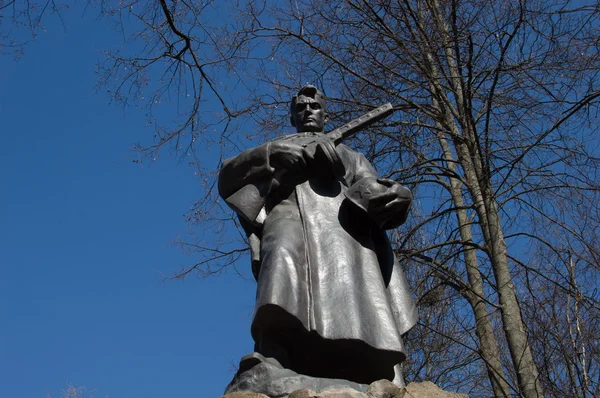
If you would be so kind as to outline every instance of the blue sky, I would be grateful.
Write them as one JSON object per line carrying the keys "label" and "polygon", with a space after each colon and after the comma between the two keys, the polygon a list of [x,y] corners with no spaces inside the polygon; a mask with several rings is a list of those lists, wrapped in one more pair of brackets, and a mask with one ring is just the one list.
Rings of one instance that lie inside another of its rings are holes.
{"label": "blue sky", "polygon": [[149,141],[153,131],[145,125],[144,113],[109,104],[107,96],[96,93],[94,69],[103,49],[116,39],[107,24],[75,10],[67,10],[65,31],[57,20],[49,21],[45,30],[18,61],[0,56],[0,271],[0,398],[59,397],[67,382],[97,390],[94,397],[218,397],[232,377],[239,358],[253,349],[249,329],[253,308],[254,282],[232,273],[203,280],[192,277],[182,281],[163,281],[162,274],[170,275],[182,265],[194,261],[169,244],[187,230],[183,215],[202,192],[192,169],[165,154],[152,166],[136,164],[132,144]]}

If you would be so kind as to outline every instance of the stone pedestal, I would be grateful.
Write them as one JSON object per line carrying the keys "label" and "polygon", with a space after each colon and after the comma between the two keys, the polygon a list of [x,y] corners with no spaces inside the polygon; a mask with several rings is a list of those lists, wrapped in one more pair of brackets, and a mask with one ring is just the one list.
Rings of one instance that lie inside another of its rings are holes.
{"label": "stone pedestal", "polygon": [[441,390],[431,382],[417,383],[411,383],[405,387],[401,387],[387,380],[379,380],[369,385],[356,383],[346,380],[321,378],[302,375],[284,368],[274,358],[266,358],[259,354],[253,353],[241,359],[240,367],[231,383],[226,387],[225,395],[220,398],[467,398],[467,396]]}
{"label": "stone pedestal", "polygon": [[361,392],[348,388],[329,388],[319,392],[306,389],[297,390],[292,392],[288,395],[283,395],[271,396],[260,393],[245,391],[239,391],[224,395],[220,398],[468,398],[466,395],[449,392],[440,389],[434,384],[430,382],[416,383],[411,383],[403,389],[386,380],[380,380],[369,385],[366,392]]}

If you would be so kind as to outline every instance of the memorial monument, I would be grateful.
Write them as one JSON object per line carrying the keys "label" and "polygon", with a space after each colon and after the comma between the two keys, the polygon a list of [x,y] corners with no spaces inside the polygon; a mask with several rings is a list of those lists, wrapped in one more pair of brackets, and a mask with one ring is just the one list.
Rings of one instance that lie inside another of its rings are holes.
{"label": "memorial monument", "polygon": [[[405,359],[402,337],[417,321],[417,312],[403,272],[394,255],[385,231],[401,225],[406,219],[412,199],[410,191],[393,180],[380,178],[363,155],[338,142],[341,138],[323,132],[327,117],[324,95],[313,86],[305,86],[293,98],[291,104],[291,122],[298,132],[245,151],[223,163],[219,177],[219,193],[238,216],[250,243],[253,273],[257,281],[256,305],[251,330],[256,352],[243,358],[234,385],[259,364],[294,374],[309,376],[315,379],[341,379],[364,385],[384,378],[403,386],[399,364]],[[375,111],[341,129],[355,130],[372,121],[377,115]],[[280,376],[263,373],[245,379],[275,378]],[[230,386],[229,391],[243,388]]]}

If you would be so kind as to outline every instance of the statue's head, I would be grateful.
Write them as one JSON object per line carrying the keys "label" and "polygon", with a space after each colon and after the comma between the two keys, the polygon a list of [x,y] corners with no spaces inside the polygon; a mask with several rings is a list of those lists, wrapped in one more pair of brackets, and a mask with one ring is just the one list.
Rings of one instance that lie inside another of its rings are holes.
{"label": "statue's head", "polygon": [[300,89],[297,95],[292,98],[291,105],[291,116],[290,118],[292,126],[296,127],[297,132],[322,132],[325,124],[328,120],[328,116],[326,112],[325,104],[325,100],[322,92],[312,85],[307,85]]}

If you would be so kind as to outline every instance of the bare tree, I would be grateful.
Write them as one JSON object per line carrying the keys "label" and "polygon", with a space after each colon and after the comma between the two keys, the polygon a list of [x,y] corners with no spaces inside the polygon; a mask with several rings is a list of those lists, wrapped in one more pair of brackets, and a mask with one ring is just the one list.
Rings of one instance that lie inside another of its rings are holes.
{"label": "bare tree", "polygon": [[[86,387],[82,386],[78,386],[71,383],[67,383],[65,388],[62,390],[61,394],[62,398],[89,398],[93,397],[95,392],[94,390],[90,391]],[[48,394],[48,398],[52,398],[50,394]]]}
{"label": "bare tree", "polygon": [[0,0],[0,54],[5,56],[9,54],[17,58],[22,55],[27,44],[36,38],[38,32],[44,29],[43,21],[50,13],[61,19],[61,10],[69,7],[69,3],[58,0]]}

